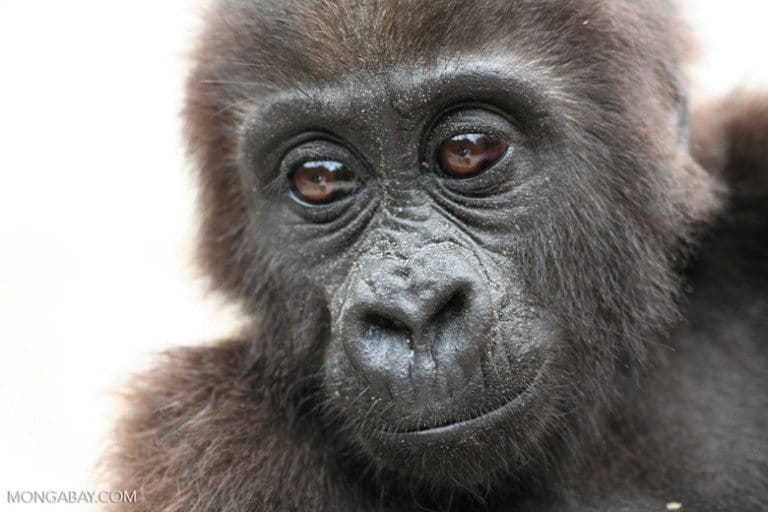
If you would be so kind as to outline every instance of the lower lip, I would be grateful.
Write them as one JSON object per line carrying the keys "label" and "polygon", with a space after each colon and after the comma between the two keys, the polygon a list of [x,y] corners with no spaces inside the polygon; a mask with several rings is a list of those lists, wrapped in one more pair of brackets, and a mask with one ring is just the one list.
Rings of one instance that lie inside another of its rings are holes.
{"label": "lower lip", "polygon": [[381,432],[382,437],[400,441],[407,439],[424,439],[435,439],[470,431],[489,426],[508,416],[525,405],[534,393],[540,376],[537,377],[532,384],[510,401],[498,408],[476,417],[442,426],[422,430],[406,431],[387,431]]}

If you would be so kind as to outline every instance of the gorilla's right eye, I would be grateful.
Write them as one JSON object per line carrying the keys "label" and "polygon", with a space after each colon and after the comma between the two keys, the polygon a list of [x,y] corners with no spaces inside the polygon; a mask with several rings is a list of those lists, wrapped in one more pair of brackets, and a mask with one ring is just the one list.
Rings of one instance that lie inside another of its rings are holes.
{"label": "gorilla's right eye", "polygon": [[447,175],[458,178],[467,178],[478,174],[490,166],[505,154],[508,148],[506,143],[490,135],[479,133],[468,133],[452,137],[442,142],[438,151],[438,158],[441,168]]}
{"label": "gorilla's right eye", "polygon": [[342,162],[331,160],[314,160],[304,162],[296,167],[290,176],[293,193],[304,201],[315,204],[322,204],[329,203],[352,193],[358,188],[359,183],[355,175]]}

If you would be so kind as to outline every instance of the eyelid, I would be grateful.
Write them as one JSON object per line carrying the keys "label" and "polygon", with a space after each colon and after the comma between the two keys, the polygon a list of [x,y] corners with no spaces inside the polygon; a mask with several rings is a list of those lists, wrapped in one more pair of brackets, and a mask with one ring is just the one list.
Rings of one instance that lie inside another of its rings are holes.
{"label": "eyelid", "polygon": [[455,116],[467,117],[473,115],[491,116],[496,120],[500,120],[512,127],[516,131],[520,131],[519,120],[509,112],[493,104],[469,100],[467,101],[455,103],[439,111],[433,118],[428,127],[429,130],[433,130],[437,126],[444,123]]}
{"label": "eyelid", "polygon": [[278,162],[280,173],[284,177],[298,166],[309,161],[338,161],[359,178],[365,181],[370,175],[370,166],[364,156],[357,151],[355,147],[341,138],[326,132],[314,131],[310,133],[299,135],[293,143],[282,154]]}
{"label": "eyelid", "polygon": [[[482,133],[498,138],[511,146],[513,142],[510,132],[519,133],[518,127],[508,114],[491,105],[472,103],[461,103],[444,109],[426,126],[422,141],[422,149],[433,149],[444,139],[467,133]],[[478,117],[488,117],[481,122]],[[504,124],[508,129],[503,129],[499,124]],[[455,123],[450,122],[459,116]]]}
{"label": "eyelid", "polygon": [[329,141],[324,139],[313,139],[309,140],[305,140],[293,145],[283,152],[279,162],[283,167],[287,162],[292,168],[313,161],[336,161],[343,160],[341,153],[345,153],[345,148],[333,141]]}
{"label": "eyelid", "polygon": [[278,179],[287,180],[291,180],[296,171],[309,163],[315,163],[318,168],[325,163],[334,162],[340,169],[344,167],[351,169],[353,164],[344,152],[343,148],[319,147],[312,147],[312,142],[291,148],[291,149],[284,154],[279,163]]}

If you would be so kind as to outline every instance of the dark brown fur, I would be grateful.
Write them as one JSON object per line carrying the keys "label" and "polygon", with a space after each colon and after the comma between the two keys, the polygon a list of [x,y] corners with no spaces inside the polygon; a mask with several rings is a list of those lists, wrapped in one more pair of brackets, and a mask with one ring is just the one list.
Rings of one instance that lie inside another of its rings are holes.
{"label": "dark brown fur", "polygon": [[[696,161],[677,166],[667,182],[637,173],[635,197],[612,197],[618,206],[613,224],[601,224],[590,218],[576,219],[569,233],[543,231],[527,253],[538,289],[555,298],[576,333],[618,329],[624,337],[623,351],[603,353],[593,368],[617,381],[609,390],[586,376],[579,390],[583,413],[565,417],[541,449],[541,460],[510,481],[502,477],[471,489],[434,489],[391,477],[368,463],[318,411],[314,376],[321,362],[318,331],[328,326],[325,310],[313,295],[299,304],[295,288],[271,253],[249,238],[245,194],[236,169],[234,141],[243,102],[272,90],[321,83],[362,70],[385,69],[404,61],[431,62],[447,54],[491,51],[500,40],[513,37],[521,47],[536,49],[548,65],[575,81],[595,103],[616,114],[594,122],[603,131],[583,136],[586,143],[622,137],[621,113],[640,120],[650,101],[634,83],[618,106],[601,91],[620,86],[622,76],[649,76],[647,87],[666,84],[671,99],[684,95],[675,76],[686,51],[677,19],[666,2],[594,1],[528,2],[421,2],[401,0],[382,2],[267,2],[222,0],[211,14],[190,82],[187,116],[191,152],[200,170],[203,216],[200,257],[216,288],[243,304],[254,319],[252,327],[237,340],[169,351],[131,386],[115,449],[108,462],[116,487],[139,490],[139,502],[126,509],[141,511],[298,511],[419,510],[421,505],[440,510],[661,510],[667,501],[682,501],[686,510],[762,510],[768,507],[767,345],[768,317],[768,98],[739,94],[693,115],[691,152]],[[551,240],[576,244],[575,253],[603,270],[598,301],[563,253],[551,254]],[[634,245],[627,274],[614,254],[578,245],[579,233],[604,234],[606,245]],[[657,289],[638,290],[628,282],[655,273]],[[657,119],[648,119],[642,137],[656,138]],[[592,112],[572,111],[582,117],[574,129],[590,125]],[[566,60],[553,50],[574,47]],[[650,167],[653,154],[636,156]],[[552,270],[551,261],[566,262]]]}

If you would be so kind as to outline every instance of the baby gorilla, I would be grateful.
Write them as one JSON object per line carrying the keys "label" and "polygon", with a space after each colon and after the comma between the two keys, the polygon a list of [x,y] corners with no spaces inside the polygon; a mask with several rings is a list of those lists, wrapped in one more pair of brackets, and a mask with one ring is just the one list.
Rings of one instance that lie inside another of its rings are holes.
{"label": "baby gorilla", "polygon": [[154,511],[663,510],[668,502],[681,502],[686,510],[766,510],[768,499],[768,101],[741,98],[690,117],[680,69],[686,47],[673,6],[663,0],[463,0],[219,0],[209,16],[188,88],[188,143],[200,170],[203,212],[201,258],[216,287],[241,304],[253,322],[239,339],[171,352],[135,385],[111,463],[118,487],[141,490],[138,510]]}

